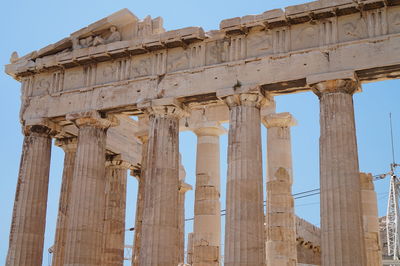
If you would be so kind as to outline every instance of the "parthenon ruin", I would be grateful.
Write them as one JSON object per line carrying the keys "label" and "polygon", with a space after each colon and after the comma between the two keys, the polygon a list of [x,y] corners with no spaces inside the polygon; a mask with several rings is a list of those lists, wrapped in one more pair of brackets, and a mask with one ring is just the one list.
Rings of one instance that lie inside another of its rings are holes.
{"label": "parthenon ruin", "polygon": [[[123,9],[72,33],[64,39],[21,57],[14,51],[5,69],[6,73],[21,82],[21,106],[20,117],[24,138],[6,262],[7,266],[42,265],[52,140],[65,151],[61,191],[52,265],[123,265],[127,176],[127,172],[139,180],[132,265],[223,265],[275,266],[288,265],[359,266],[382,265],[376,197],[371,174],[360,173],[354,115],[353,94],[361,91],[363,83],[400,78],[400,0],[320,0],[299,5],[221,21],[219,29],[206,32],[198,26],[169,31],[164,30],[162,19],[147,17],[141,20],[128,10]],[[288,112],[276,112],[275,96],[312,90],[320,101],[320,198],[321,224],[319,228],[296,216],[294,211],[291,136],[291,127],[301,122]],[[183,131],[193,131],[197,137],[196,185],[185,184],[185,172],[180,157],[178,134]],[[194,215],[194,228],[185,246],[185,192],[195,190]],[[227,184],[220,183],[220,152],[228,153]],[[262,163],[261,126],[267,129],[267,166]],[[226,186],[226,221],[221,225],[221,186]],[[228,151],[220,151],[220,135],[228,134]],[[262,168],[267,170],[266,184],[263,184]],[[223,127],[222,123],[229,123],[229,131]],[[263,203],[265,193],[267,201],[265,210]]]}

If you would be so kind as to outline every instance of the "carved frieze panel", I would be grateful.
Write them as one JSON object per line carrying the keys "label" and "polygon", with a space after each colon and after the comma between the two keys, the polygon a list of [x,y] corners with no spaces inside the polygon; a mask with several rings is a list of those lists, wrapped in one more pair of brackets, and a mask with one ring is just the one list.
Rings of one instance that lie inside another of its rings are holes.
{"label": "carved frieze panel", "polygon": [[72,90],[82,88],[84,87],[84,75],[83,68],[81,67],[74,67],[76,68],[71,68],[66,71],[64,77],[64,91]]}
{"label": "carved frieze panel", "polygon": [[291,32],[289,27],[282,27],[273,30],[273,50],[275,54],[288,52],[292,48],[290,47],[291,43]]}
{"label": "carved frieze panel", "polygon": [[136,78],[151,75],[152,73],[152,58],[145,54],[143,55],[139,55],[132,58],[131,67],[131,74],[132,78]]}
{"label": "carved frieze panel", "polygon": [[31,96],[39,96],[49,94],[49,93],[51,90],[52,83],[53,77],[52,73],[42,73],[37,75],[36,74],[34,81]]}
{"label": "carved frieze panel", "polygon": [[[291,32],[290,34],[292,38],[291,39],[291,47],[289,47],[293,50],[298,50],[315,47],[319,46],[319,42],[318,38],[319,34],[319,28],[317,24],[315,23],[307,23],[303,24],[297,25],[292,26],[290,30]],[[288,49],[284,50],[287,51]]]}
{"label": "carved frieze panel", "polygon": [[270,54],[272,54],[273,50],[273,46],[272,33],[271,31],[255,31],[248,35],[247,40],[247,56],[249,57],[264,56]]}
{"label": "carved frieze panel", "polygon": [[180,47],[169,50],[167,57],[167,72],[171,72],[183,70],[189,68],[189,54],[190,49],[186,49]]}
{"label": "carved frieze panel", "polygon": [[228,59],[228,52],[227,54],[229,44],[228,40],[222,39],[211,42],[206,43],[206,65],[210,65],[219,64],[227,61]]}
{"label": "carved frieze panel", "polygon": [[106,62],[100,63],[97,65],[96,76],[96,84],[105,84],[111,82],[117,81],[117,73],[118,65],[119,65],[117,61],[109,61],[111,62]]}
{"label": "carved frieze panel", "polygon": [[387,13],[388,27],[389,34],[398,33],[400,32],[400,7],[393,7],[389,9],[388,9]]}
{"label": "carved frieze panel", "polygon": [[367,22],[365,16],[363,16],[361,12],[357,14],[350,15],[344,16],[339,18],[338,22],[339,32],[339,41],[341,42],[352,41],[360,39],[367,38],[368,37],[368,33]]}

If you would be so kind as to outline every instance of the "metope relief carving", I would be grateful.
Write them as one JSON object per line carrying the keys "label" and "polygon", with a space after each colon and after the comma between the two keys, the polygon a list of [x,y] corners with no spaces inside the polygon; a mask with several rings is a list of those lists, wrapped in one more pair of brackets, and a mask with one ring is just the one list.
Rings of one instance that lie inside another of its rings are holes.
{"label": "metope relief carving", "polygon": [[338,23],[339,31],[339,37],[340,41],[350,41],[362,39],[367,37],[368,35],[367,24],[365,20],[365,16],[364,15],[363,17],[361,13],[355,16],[353,15],[345,16],[340,18]]}
{"label": "metope relief carving", "polygon": [[374,37],[387,34],[388,29],[387,20],[387,15],[386,8],[381,8],[383,9],[379,9],[366,12],[368,31],[368,36],[370,37]]}
{"label": "metope relief carving", "polygon": [[[291,27],[291,33],[290,33],[292,37],[291,49],[296,50],[306,49],[309,48],[316,47],[320,44],[319,43],[317,36],[319,35],[318,27],[319,26],[314,23],[313,24],[309,23],[310,24],[302,25],[296,25]],[[288,36],[281,35],[285,37],[282,41],[282,44]],[[286,52],[289,50],[287,49],[284,51]]]}
{"label": "metope relief carving", "polygon": [[390,34],[397,33],[399,33],[400,31],[400,7],[392,7],[394,8],[390,8],[387,12],[388,30]]}
{"label": "metope relief carving", "polygon": [[289,28],[278,28],[280,29],[273,30],[273,50],[275,54],[289,52],[290,50],[290,46],[291,32]]}
{"label": "metope relief carving", "polygon": [[53,77],[51,73],[43,73],[35,76],[37,77],[35,78],[33,87],[32,91],[31,96],[39,96],[49,94],[51,90],[52,81],[52,77]]}
{"label": "metope relief carving", "polygon": [[147,55],[138,55],[140,56],[135,56],[132,60],[131,65],[132,65],[131,69],[132,77],[135,78],[140,77],[147,76],[152,74],[152,58]]}
{"label": "metope relief carving", "polygon": [[82,88],[80,87],[84,87],[84,77],[83,68],[81,67],[74,67],[76,68],[72,68],[65,71],[64,78],[64,91],[72,90]]}
{"label": "metope relief carving", "polygon": [[189,53],[190,49],[186,49],[180,47],[176,48],[170,49],[167,55],[167,72],[169,73],[182,70],[189,68]]}
{"label": "metope relief carving", "polygon": [[227,40],[217,40],[214,42],[210,42],[206,44],[206,65],[210,65],[222,63],[227,61],[227,51],[229,43]]}
{"label": "metope relief carving", "polygon": [[265,31],[261,31],[255,32],[247,36],[247,56],[249,57],[253,57],[267,55],[272,53],[273,51],[272,38],[272,32],[269,30]]}
{"label": "metope relief carving", "polygon": [[319,29],[319,45],[321,46],[333,44],[337,43],[338,39],[337,17],[334,18],[321,20],[319,24],[318,23]]}

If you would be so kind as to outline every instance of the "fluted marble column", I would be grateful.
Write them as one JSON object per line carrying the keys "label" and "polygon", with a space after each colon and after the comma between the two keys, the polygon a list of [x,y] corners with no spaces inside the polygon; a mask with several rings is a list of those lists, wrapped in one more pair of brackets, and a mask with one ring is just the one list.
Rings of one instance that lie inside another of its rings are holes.
{"label": "fluted marble column", "polygon": [[64,265],[100,265],[103,241],[104,212],[105,206],[105,159],[106,133],[111,124],[109,120],[101,118],[95,113],[88,116],[84,115],[76,117],[71,115],[71,120],[74,120],[79,129],[78,138],[78,144],[75,161],[71,191],[70,212],[65,250]]}
{"label": "fluted marble column", "polygon": [[179,184],[178,205],[179,219],[178,230],[179,228],[178,243],[179,248],[178,255],[178,259],[179,263],[183,265],[184,264],[185,254],[185,200],[185,196],[187,191],[192,190],[192,186],[186,183],[185,182],[186,172],[184,167],[182,164],[181,154],[180,153],[179,160],[180,164],[179,173]]}
{"label": "fluted marble column", "polygon": [[291,142],[290,127],[296,124],[295,119],[288,113],[281,113],[277,114],[271,114],[264,117],[264,123],[268,130],[267,139],[267,191],[266,238],[266,266],[282,265],[289,266],[297,266],[296,220],[294,209],[294,200],[292,194],[293,173],[292,168],[292,161]]}
{"label": "fluted marble column", "polygon": [[240,265],[265,265],[264,230],[263,191],[262,168],[260,116],[260,107],[263,97],[257,94],[241,94],[239,95],[228,96],[225,100],[229,107],[230,111],[230,120],[228,150],[228,166],[226,208],[225,247],[225,265],[233,266]]}
{"label": "fluted marble column", "polygon": [[103,266],[122,266],[124,261],[125,229],[126,198],[127,180],[127,171],[130,167],[129,163],[123,161],[117,156],[107,156],[106,167],[105,204],[104,224],[103,235],[103,240],[102,263]]}
{"label": "fluted marble column", "polygon": [[193,251],[194,245],[193,241],[194,233],[189,233],[188,236],[187,253],[187,264],[192,265],[193,263]]}
{"label": "fluted marble column", "polygon": [[369,266],[373,266],[382,265],[382,254],[379,235],[380,234],[379,227],[378,209],[376,193],[374,189],[373,178],[371,174],[361,173],[360,172],[361,192],[362,209],[363,217],[364,235],[365,241],[367,262],[366,265]]}
{"label": "fluted marble column", "polygon": [[139,266],[139,258],[141,246],[142,225],[143,217],[144,202],[145,190],[145,179],[147,160],[148,137],[149,136],[145,135],[140,138],[142,142],[142,156],[140,176],[136,177],[138,182],[138,188],[136,205],[135,226],[133,253],[132,266]]}
{"label": "fluted marble column", "polygon": [[26,127],[21,158],[11,226],[9,241],[9,247],[6,262],[6,266],[33,266],[42,265],[42,260],[44,236],[46,217],[51,149],[51,142],[50,129],[44,126],[37,126]]}
{"label": "fluted marble column", "polygon": [[197,136],[196,178],[194,213],[193,251],[193,265],[220,265],[221,224],[220,189],[220,153],[219,136],[227,132],[219,125],[210,125],[198,126],[194,131]]}
{"label": "fluted marble column", "polygon": [[178,201],[179,223],[178,228],[179,232],[178,239],[178,259],[179,263],[184,264],[185,254],[185,195],[187,191],[192,190],[192,186],[184,182],[184,180],[180,180],[179,190]]}
{"label": "fluted marble column", "polygon": [[139,264],[149,266],[155,265],[176,266],[178,263],[178,237],[179,233],[178,229],[179,213],[177,208],[178,204],[179,170],[179,120],[182,116],[183,112],[180,108],[173,106],[154,106],[148,109],[150,115],[150,124],[147,154],[147,162],[145,178],[145,192],[141,242],[139,260]]}
{"label": "fluted marble column", "polygon": [[55,144],[63,149],[65,154],[64,157],[64,164],[62,180],[60,196],[59,201],[59,208],[58,213],[56,231],[53,251],[52,266],[61,266],[63,265],[65,250],[66,237],[68,225],[68,218],[70,214],[68,210],[70,201],[72,180],[75,158],[77,146],[77,138],[66,138],[57,140]]}
{"label": "fluted marble column", "polygon": [[362,227],[361,197],[356,135],[353,100],[352,95],[358,86],[357,81],[350,79],[335,79],[337,80],[324,81],[313,84],[314,92],[318,95],[320,102],[320,176],[321,198],[321,235],[322,265],[327,266],[343,266],[366,265],[364,239]]}

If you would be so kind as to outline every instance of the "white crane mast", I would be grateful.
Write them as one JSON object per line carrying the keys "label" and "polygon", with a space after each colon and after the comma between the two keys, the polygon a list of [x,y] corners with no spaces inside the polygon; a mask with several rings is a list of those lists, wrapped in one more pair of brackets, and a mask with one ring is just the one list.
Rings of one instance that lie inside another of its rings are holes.
{"label": "white crane mast", "polygon": [[[388,251],[388,255],[392,257],[394,261],[399,259],[400,251],[400,240],[399,235],[400,231],[399,222],[400,224],[399,209],[399,191],[400,193],[399,184],[399,180],[394,173],[393,169],[391,172],[389,194],[387,211],[386,222],[387,235]],[[392,168],[395,166],[392,163]]]}

